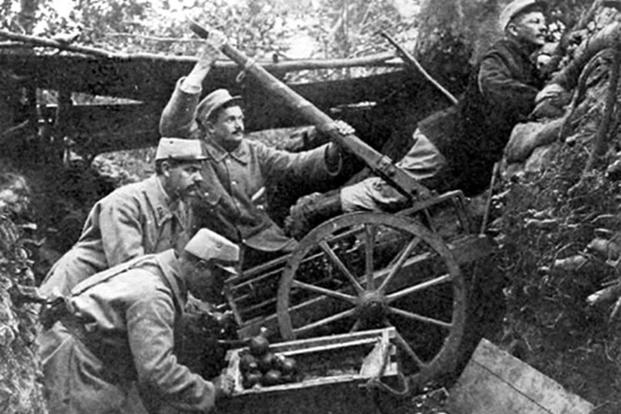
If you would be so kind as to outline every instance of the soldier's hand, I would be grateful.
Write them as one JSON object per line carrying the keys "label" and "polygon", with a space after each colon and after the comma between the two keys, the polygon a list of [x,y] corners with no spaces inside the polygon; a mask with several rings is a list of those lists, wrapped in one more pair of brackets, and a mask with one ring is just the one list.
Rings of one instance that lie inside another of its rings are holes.
{"label": "soldier's hand", "polygon": [[216,399],[227,397],[231,395],[234,389],[234,378],[230,375],[223,372],[220,376],[216,377],[213,382],[214,384],[216,395]]}
{"label": "soldier's hand", "polygon": [[197,65],[198,66],[205,70],[209,70],[213,65],[220,55],[222,46],[226,43],[226,39],[225,35],[221,31],[213,30],[209,32],[209,37],[204,43],[199,54]]}
{"label": "soldier's hand", "polygon": [[342,120],[336,120],[334,123],[339,134],[346,136],[347,135],[351,135],[355,133],[355,129],[346,122]]}

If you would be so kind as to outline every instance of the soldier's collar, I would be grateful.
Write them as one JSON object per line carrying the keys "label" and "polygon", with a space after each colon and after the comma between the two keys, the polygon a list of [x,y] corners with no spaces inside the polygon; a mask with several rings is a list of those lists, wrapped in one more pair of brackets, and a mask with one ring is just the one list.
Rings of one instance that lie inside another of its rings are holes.
{"label": "soldier's collar", "polygon": [[160,225],[165,221],[171,218],[173,214],[171,210],[172,204],[171,199],[164,189],[158,177],[155,175],[148,179],[147,180],[147,185],[144,193],[156,214],[158,225]]}

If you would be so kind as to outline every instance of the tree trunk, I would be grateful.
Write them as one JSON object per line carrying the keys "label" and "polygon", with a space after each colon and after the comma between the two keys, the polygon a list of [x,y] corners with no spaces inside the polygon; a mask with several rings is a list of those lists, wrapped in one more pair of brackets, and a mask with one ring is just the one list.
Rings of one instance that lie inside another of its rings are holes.
{"label": "tree trunk", "polygon": [[485,51],[501,34],[497,21],[500,9],[508,0],[424,0],[419,17],[421,24],[415,54],[420,60],[424,67],[446,87],[457,95],[464,89],[471,68]]}

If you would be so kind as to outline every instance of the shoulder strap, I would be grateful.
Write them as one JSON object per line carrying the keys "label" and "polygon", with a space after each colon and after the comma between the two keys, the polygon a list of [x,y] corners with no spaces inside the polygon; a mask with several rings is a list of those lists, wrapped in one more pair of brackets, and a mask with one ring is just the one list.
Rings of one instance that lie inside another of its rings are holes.
{"label": "shoulder strap", "polygon": [[104,282],[119,274],[123,273],[128,270],[137,266],[141,263],[153,257],[155,255],[152,254],[148,255],[140,256],[93,275],[76,285],[71,291],[71,296],[79,295],[89,288]]}

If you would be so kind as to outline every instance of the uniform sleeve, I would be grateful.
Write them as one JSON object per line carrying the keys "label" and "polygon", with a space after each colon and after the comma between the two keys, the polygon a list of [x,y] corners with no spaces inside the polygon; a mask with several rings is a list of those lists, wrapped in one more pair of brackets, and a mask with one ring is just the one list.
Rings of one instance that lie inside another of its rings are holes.
{"label": "uniform sleeve", "polygon": [[181,89],[181,84],[184,78],[181,78],[177,83],[169,101],[162,112],[160,120],[159,129],[161,136],[166,137],[191,138],[197,138],[198,133],[198,125],[195,119],[195,112],[199,101],[200,91],[193,93],[186,92]]}
{"label": "uniform sleeve", "polygon": [[138,375],[138,381],[141,387],[150,391],[151,395],[156,395],[165,403],[181,410],[200,411],[206,412],[214,406],[215,400],[215,388],[213,384],[194,373],[187,367],[178,363],[177,358],[173,353],[175,312],[173,303],[170,297],[163,293],[160,295],[145,297],[134,303],[127,311],[127,326],[129,343]]}
{"label": "uniform sleeve", "polygon": [[291,176],[296,179],[318,181],[332,178],[340,172],[341,167],[340,163],[336,168],[328,169],[326,162],[326,153],[329,143],[311,150],[295,153],[274,149],[261,144],[256,144],[259,158],[263,172],[268,178],[280,177],[286,174]]}
{"label": "uniform sleeve", "polygon": [[534,107],[534,102],[538,89],[532,86],[517,80],[511,72],[509,65],[508,58],[499,54],[491,54],[482,60],[478,76],[478,84],[481,92],[490,102],[503,112],[512,114],[519,117],[525,117],[531,112]]}
{"label": "uniform sleeve", "polygon": [[103,201],[100,207],[99,218],[99,223],[103,248],[109,267],[125,262],[130,259],[144,255],[142,226],[139,218],[141,214],[138,205],[132,202],[132,198],[124,198],[118,197],[114,199],[107,199]]}

